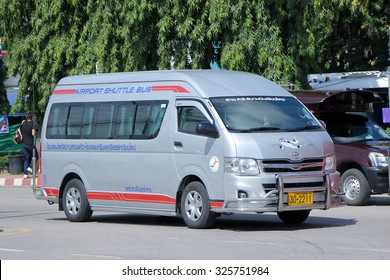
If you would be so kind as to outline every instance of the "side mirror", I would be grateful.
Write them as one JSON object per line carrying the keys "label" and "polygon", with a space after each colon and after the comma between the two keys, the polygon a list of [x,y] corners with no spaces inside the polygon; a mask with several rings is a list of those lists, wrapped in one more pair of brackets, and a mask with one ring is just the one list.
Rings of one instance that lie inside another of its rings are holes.
{"label": "side mirror", "polygon": [[202,123],[198,123],[196,129],[197,134],[198,134],[211,137],[214,138],[218,138],[219,136],[219,134],[217,128],[212,124],[208,122],[200,122]]}

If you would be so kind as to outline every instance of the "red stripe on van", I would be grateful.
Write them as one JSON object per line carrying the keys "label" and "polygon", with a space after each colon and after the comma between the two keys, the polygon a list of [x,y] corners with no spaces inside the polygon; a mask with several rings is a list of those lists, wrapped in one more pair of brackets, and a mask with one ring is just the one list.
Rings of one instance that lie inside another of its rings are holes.
{"label": "red stripe on van", "polygon": [[59,189],[51,188],[41,188],[45,190],[47,196],[54,196],[58,197],[59,195]]}
{"label": "red stripe on van", "polygon": [[155,194],[151,194],[129,193],[124,193],[102,192],[94,192],[92,191],[87,193],[87,195],[88,199],[95,200],[105,200],[122,201],[127,202],[125,201],[134,202],[156,203],[161,204],[175,204],[176,200],[168,196]]}
{"label": "red stripe on van", "polygon": [[222,208],[223,206],[223,202],[219,201],[211,201],[210,204],[211,208]]}
{"label": "red stripe on van", "polygon": [[152,91],[171,91],[181,93],[186,93],[190,92],[188,90],[181,86],[152,86]]}
{"label": "red stripe on van", "polygon": [[75,89],[71,89],[69,90],[55,90],[51,93],[56,94],[73,94],[77,91]]}

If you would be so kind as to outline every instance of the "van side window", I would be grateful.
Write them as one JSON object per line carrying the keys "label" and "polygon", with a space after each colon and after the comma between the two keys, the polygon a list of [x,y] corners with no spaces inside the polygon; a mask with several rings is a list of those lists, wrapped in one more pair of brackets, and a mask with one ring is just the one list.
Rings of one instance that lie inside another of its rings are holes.
{"label": "van side window", "polygon": [[114,138],[121,139],[130,139],[133,134],[134,127],[134,123],[136,108],[136,103],[134,102],[122,102],[124,103],[119,103],[117,108],[116,115],[115,133]]}
{"label": "van side window", "polygon": [[134,136],[142,138],[147,135],[145,134],[147,133],[146,128],[147,121],[149,117],[150,113],[150,107],[145,104],[139,104],[137,107],[135,119],[134,130]]}
{"label": "van side window", "polygon": [[54,104],[51,108],[49,116],[47,125],[46,138],[51,139],[58,139],[65,138],[66,132],[66,121],[68,118],[69,106],[66,104]]}
{"label": "van side window", "polygon": [[196,128],[198,123],[205,122],[209,122],[207,118],[197,107],[191,106],[184,106],[178,108],[178,130],[185,133],[196,134]]}
{"label": "van side window", "polygon": [[85,139],[89,139],[93,138],[93,122],[97,104],[93,103],[86,103],[84,107],[83,118],[82,116],[81,125],[81,138]]}
{"label": "van side window", "polygon": [[48,119],[46,137],[49,139],[150,139],[154,138],[158,135],[168,103],[167,101],[140,101],[136,102],[115,102],[73,103],[53,104]]}
{"label": "van side window", "polygon": [[95,124],[95,138],[100,139],[109,139],[113,138],[113,121],[114,117],[115,103],[99,103],[98,106]]}
{"label": "van side window", "polygon": [[158,102],[154,103],[146,102],[140,102],[137,106],[134,128],[133,138],[144,138],[151,139],[156,137],[158,133],[166,110],[167,104]]}
{"label": "van side window", "polygon": [[67,126],[67,134],[68,138],[80,138],[81,129],[80,124],[80,120],[82,119],[84,107],[80,105],[73,106],[73,104],[70,108],[68,121]]}

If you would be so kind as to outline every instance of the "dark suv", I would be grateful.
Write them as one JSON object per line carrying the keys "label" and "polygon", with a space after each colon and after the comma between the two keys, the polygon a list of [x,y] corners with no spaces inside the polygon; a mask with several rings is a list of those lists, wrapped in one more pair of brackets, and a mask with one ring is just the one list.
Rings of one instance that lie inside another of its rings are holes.
{"label": "dark suv", "polygon": [[379,125],[362,115],[357,113],[333,112],[325,113],[315,114],[317,118],[325,122],[327,130],[334,142],[337,162],[337,169],[341,174],[341,187],[343,192],[345,192],[345,200],[348,205],[363,205],[367,203],[372,194],[378,194],[389,193],[389,161],[390,137]]}

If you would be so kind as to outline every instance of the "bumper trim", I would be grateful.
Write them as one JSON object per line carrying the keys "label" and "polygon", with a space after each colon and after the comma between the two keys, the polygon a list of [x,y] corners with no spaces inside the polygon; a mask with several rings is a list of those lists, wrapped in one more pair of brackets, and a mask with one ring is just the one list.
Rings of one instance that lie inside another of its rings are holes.
{"label": "bumper trim", "polygon": [[[269,192],[262,198],[251,198],[239,199],[239,198],[225,202],[224,207],[220,208],[212,208],[211,210],[217,213],[232,213],[236,212],[245,213],[256,212],[254,213],[273,212],[277,212],[303,210],[320,209],[325,210],[331,208],[342,207],[347,204],[342,200],[343,194],[335,191],[331,186],[328,173],[318,173],[310,176],[304,175],[276,175],[276,189]],[[292,206],[287,206],[287,197],[289,192],[312,192],[319,193],[324,197],[323,201],[317,201],[310,205]],[[322,186],[312,187],[285,188],[285,182],[296,182],[307,181],[314,178],[314,182],[319,182]]]}
{"label": "bumper trim", "polygon": [[40,187],[33,187],[33,193],[36,198],[36,199],[41,200],[46,200],[50,202],[51,203],[58,203],[59,201],[58,196],[54,196],[50,195],[47,194],[46,190]]}

